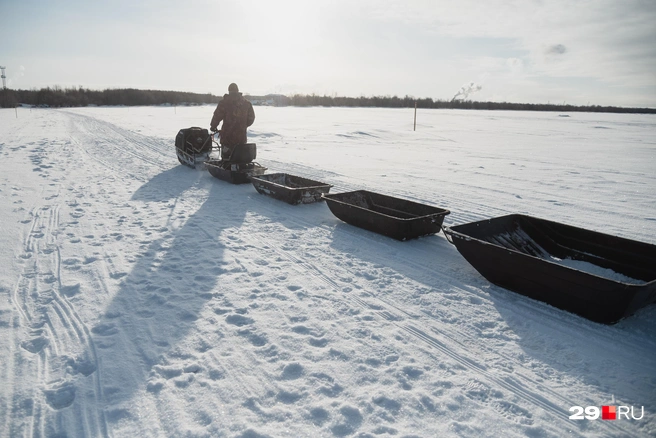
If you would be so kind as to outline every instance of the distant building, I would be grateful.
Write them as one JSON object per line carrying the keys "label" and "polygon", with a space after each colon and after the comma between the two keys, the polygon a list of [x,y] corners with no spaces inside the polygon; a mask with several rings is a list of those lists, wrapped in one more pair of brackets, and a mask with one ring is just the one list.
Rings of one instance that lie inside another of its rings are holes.
{"label": "distant building", "polygon": [[286,106],[290,104],[290,100],[287,96],[279,94],[268,94],[264,96],[254,96],[246,95],[245,98],[250,101],[253,105],[266,106]]}

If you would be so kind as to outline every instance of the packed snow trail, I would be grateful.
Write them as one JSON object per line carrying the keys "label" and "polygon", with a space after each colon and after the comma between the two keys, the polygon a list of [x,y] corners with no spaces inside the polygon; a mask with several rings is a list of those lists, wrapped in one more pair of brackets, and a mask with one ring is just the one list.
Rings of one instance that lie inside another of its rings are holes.
{"label": "packed snow trail", "polygon": [[[596,324],[494,286],[481,277],[440,234],[402,243],[346,225],[332,216],[325,204],[290,206],[257,193],[250,185],[235,186],[177,164],[172,143],[178,128],[196,126],[212,112],[207,108],[91,108],[60,110],[0,111],[3,217],[0,288],[0,428],[3,436],[453,436],[648,436],[654,433],[656,324],[654,305],[612,327]],[[451,131],[423,129],[415,138],[391,121],[399,112],[372,110],[261,109],[251,134],[258,143],[258,160],[272,171],[284,171],[335,184],[334,192],[364,188],[452,209],[451,224],[514,212],[512,206],[532,214],[549,212],[591,229],[603,224],[625,237],[654,242],[653,194],[633,190],[651,185],[654,178],[632,154],[654,153],[654,134],[628,124],[618,115],[602,121],[620,131],[615,139],[636,142],[626,161],[585,162],[574,173],[567,158],[503,147],[507,139],[523,139],[542,131],[586,132],[577,141],[600,144],[596,121],[556,120],[514,113],[490,121],[479,113],[435,112],[436,117],[452,118]],[[570,421],[569,407],[605,405],[646,406],[644,421]],[[498,145],[498,149],[478,148],[468,128],[474,120],[480,135]],[[506,172],[514,163],[541,170],[538,177]],[[408,142],[403,161],[394,153],[402,142]],[[365,126],[349,126],[355,113]],[[611,190],[621,195],[619,200],[606,197]]]}

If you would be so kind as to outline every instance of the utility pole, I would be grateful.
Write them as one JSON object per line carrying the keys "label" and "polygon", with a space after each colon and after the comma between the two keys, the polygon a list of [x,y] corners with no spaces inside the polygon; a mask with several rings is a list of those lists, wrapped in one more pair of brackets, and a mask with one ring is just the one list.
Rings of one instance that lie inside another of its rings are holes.
{"label": "utility pole", "polygon": [[416,125],[417,107],[417,101],[415,101],[414,110],[414,124],[413,131],[416,131]]}
{"label": "utility pole", "polygon": [[2,66],[0,66],[2,82],[3,86],[3,89],[6,89],[6,78],[5,71],[6,67]]}

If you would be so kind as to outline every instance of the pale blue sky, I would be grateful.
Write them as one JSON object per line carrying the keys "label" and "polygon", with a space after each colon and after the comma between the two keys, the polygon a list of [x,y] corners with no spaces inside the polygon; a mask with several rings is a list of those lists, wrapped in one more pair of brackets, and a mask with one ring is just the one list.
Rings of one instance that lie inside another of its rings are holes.
{"label": "pale blue sky", "polygon": [[543,103],[561,103],[656,107],[656,0],[573,0],[461,0],[457,1],[421,0],[298,0],[276,1],[252,0],[219,0],[159,1],[151,0],[77,1],[0,0],[0,65],[7,66],[8,87],[26,89],[58,85],[62,87],[163,89],[224,94],[230,82],[237,82],[246,94],[311,93],[348,96],[395,95],[450,100],[464,84],[474,83],[478,91],[470,97],[479,100]]}

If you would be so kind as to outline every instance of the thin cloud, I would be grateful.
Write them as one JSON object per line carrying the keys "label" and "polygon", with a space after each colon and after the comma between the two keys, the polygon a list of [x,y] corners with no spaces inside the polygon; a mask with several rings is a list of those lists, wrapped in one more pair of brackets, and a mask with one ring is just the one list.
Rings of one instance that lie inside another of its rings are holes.
{"label": "thin cloud", "polygon": [[[14,2],[0,19],[8,39],[2,61],[14,73],[20,64],[30,73],[20,80],[20,87],[58,85],[113,88],[123,86],[221,93],[236,77],[251,94],[262,94],[279,89],[278,84],[292,84],[284,92],[322,93],[326,90],[344,95],[410,95],[450,99],[466,80],[480,84],[485,76],[484,88],[476,91],[476,99],[537,102],[558,101],[635,106],[656,106],[656,3],[642,0],[575,2],[560,0],[461,0],[457,2],[442,0],[321,0],[314,2],[287,0],[272,3],[264,0],[190,0],[183,6],[170,0],[155,9],[151,0],[118,0],[110,6],[66,1],[53,5],[46,1],[37,9],[28,8],[29,2]],[[215,18],[211,26],[178,25],[198,21],[198,9]],[[191,68],[203,59],[203,68]]]}
{"label": "thin cloud", "polygon": [[[588,77],[619,85],[629,82],[641,86],[656,87],[656,77],[654,73],[656,65],[656,2],[636,0],[597,0],[593,2],[572,2],[568,0],[547,0],[539,2],[504,0],[490,0],[483,2],[476,0],[464,0],[454,3],[443,0],[413,0],[393,1],[386,2],[373,16],[390,24],[397,22],[421,27],[428,33],[460,38],[488,38],[509,39],[515,42],[517,48],[526,51],[524,59],[527,72],[537,75],[562,77],[567,76]],[[566,54],[576,55],[555,64],[553,56]],[[372,2],[366,7],[373,8],[380,2]],[[556,44],[552,43],[555,37],[560,41]]]}
{"label": "thin cloud", "polygon": [[549,54],[558,55],[563,54],[567,52],[567,48],[563,45],[562,44],[558,44],[552,46],[547,49],[546,53]]}

